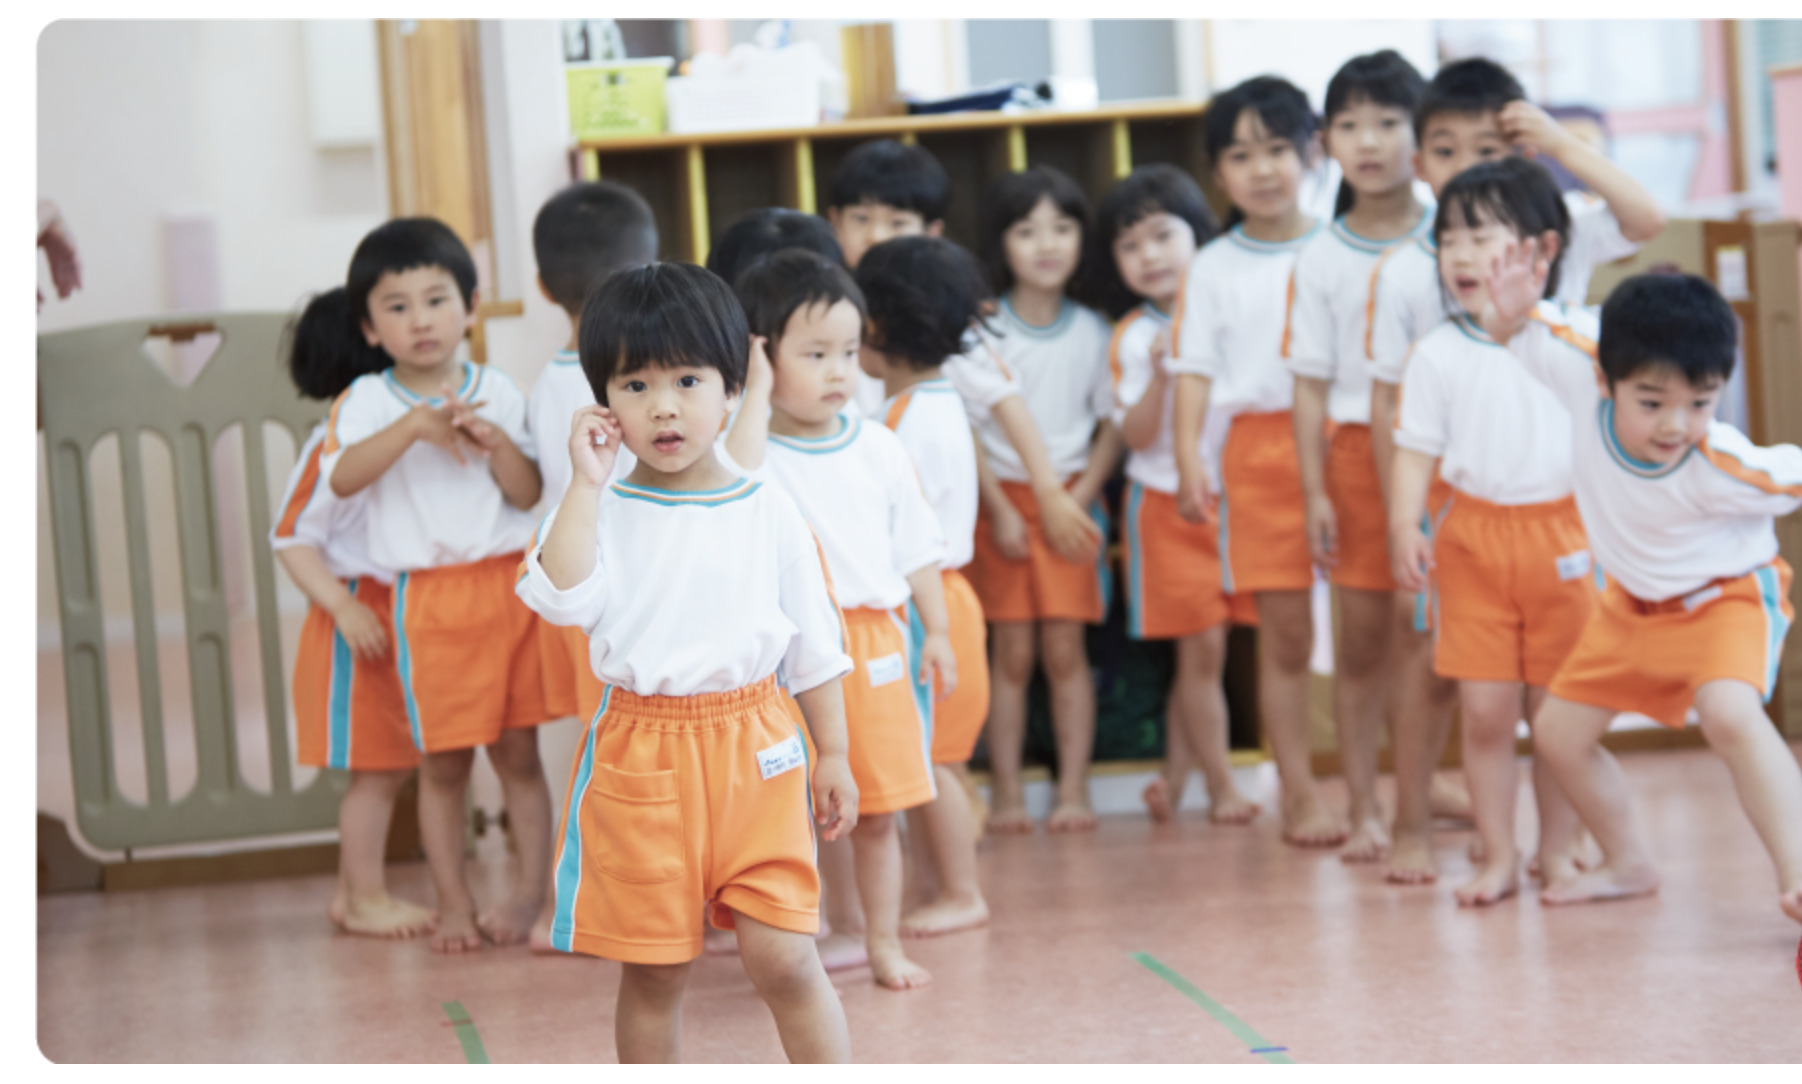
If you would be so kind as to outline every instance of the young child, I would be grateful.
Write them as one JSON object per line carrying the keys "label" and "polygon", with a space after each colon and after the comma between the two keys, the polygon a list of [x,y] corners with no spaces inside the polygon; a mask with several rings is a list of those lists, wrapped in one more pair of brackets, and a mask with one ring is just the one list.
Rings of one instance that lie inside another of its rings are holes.
{"label": "young child", "polygon": [[887,395],[883,420],[909,454],[945,539],[947,549],[941,566],[951,642],[958,674],[957,690],[934,705],[931,756],[937,796],[920,810],[924,838],[938,877],[935,897],[902,917],[900,929],[904,937],[943,934],[987,924],[989,912],[977,878],[975,846],[977,830],[967,791],[967,767],[989,709],[989,686],[984,615],[974,590],[959,570],[971,559],[978,501],[975,448],[962,401],[941,370],[946,359],[958,353],[987,293],[980,269],[966,251],[938,237],[900,237],[871,247],[854,276],[868,308],[859,362],[864,372],[883,381]]}
{"label": "young child", "polygon": [[758,478],[773,478],[791,495],[818,536],[845,620],[849,647],[856,669],[844,689],[853,771],[860,796],[860,820],[851,833],[869,962],[877,984],[900,991],[929,983],[931,974],[906,957],[901,945],[902,857],[894,814],[927,803],[937,797],[931,755],[935,691],[951,696],[957,684],[941,570],[947,547],[903,444],[889,430],[846,411],[862,338],[865,310],[863,297],[845,269],[809,251],[788,249],[754,265],[742,274],[736,288],[754,334],[768,342],[767,360],[754,354],[752,364],[771,368],[768,405],[746,400],[744,414],[769,417],[767,444],[746,438],[754,431],[737,425],[726,441],[734,465]]}
{"label": "young child", "polygon": [[[1216,532],[1211,524],[1185,521],[1177,511],[1178,472],[1170,417],[1174,390],[1165,366],[1170,349],[1171,317],[1198,245],[1211,240],[1219,227],[1197,184],[1176,167],[1160,164],[1137,168],[1109,191],[1098,207],[1090,256],[1096,294],[1112,302],[1108,311],[1117,321],[1109,352],[1115,402],[1112,418],[1130,451],[1124,468],[1128,482],[1122,514],[1128,632],[1133,638],[1175,640],[1175,669],[1166,707],[1166,772],[1149,784],[1144,795],[1154,821],[1169,821],[1178,805],[1193,760],[1206,778],[1212,822],[1247,824],[1260,808],[1240,795],[1232,780],[1222,679],[1228,626],[1237,615],[1255,622],[1250,595],[1237,602],[1223,590]],[[1216,461],[1227,418],[1218,415],[1195,450],[1210,466]]]}
{"label": "young child", "polygon": [[[367,510],[362,498],[338,499],[320,481],[320,460],[327,426],[321,421],[299,451],[270,541],[278,559],[311,604],[299,637],[292,686],[300,764],[349,771],[349,784],[339,809],[340,862],[338,887],[328,912],[333,923],[346,933],[406,939],[429,931],[435,919],[427,908],[388,896],[384,875],[384,847],[395,798],[418,764],[419,755],[410,738],[405,705],[386,630],[391,622],[392,578],[370,558],[366,529]],[[336,288],[311,300],[288,335],[287,361],[291,377],[304,398],[336,400],[355,378],[379,366],[382,355],[336,331],[352,322],[349,296]]]}
{"label": "young child", "polygon": [[[483,935],[500,945],[524,941],[542,909],[549,877],[550,807],[534,729],[548,717],[537,621],[511,594],[512,573],[533,530],[532,508],[542,486],[525,423],[526,399],[502,373],[456,359],[457,346],[473,322],[476,271],[466,248],[441,221],[417,218],[394,220],[367,234],[353,255],[345,287],[352,319],[320,333],[382,353],[379,371],[359,377],[333,407],[319,470],[337,498],[366,492],[370,558],[396,578],[392,623],[397,662],[413,743],[422,753],[419,821],[438,900],[433,949],[452,953],[480,949]],[[463,872],[464,805],[469,773],[477,746],[486,746],[501,785],[520,865],[508,901],[477,916]]]}
{"label": "young child", "polygon": [[[1040,507],[1021,459],[992,416],[975,426],[987,463],[970,577],[992,626],[990,752],[994,783],[989,829],[999,832],[1031,831],[1020,776],[1028,687],[1035,663],[1041,662],[1050,688],[1059,767],[1057,803],[1046,827],[1053,832],[1092,830],[1097,824],[1088,793],[1088,770],[1094,734],[1095,690],[1084,643],[1085,625],[1102,621],[1106,607],[1104,552],[1076,562],[1054,550],[1040,522]],[[1122,437],[1111,419],[1113,400],[1107,360],[1111,331],[1105,317],[1070,300],[1067,291],[1080,262],[1088,208],[1076,182],[1050,167],[1039,167],[998,179],[984,195],[981,255],[1001,300],[993,331],[980,331],[986,344],[1017,377],[1063,488],[1079,507],[1089,507],[1101,535],[1099,494],[1119,458]]]}
{"label": "young child", "polygon": [[[1232,203],[1227,233],[1202,247],[1190,264],[1173,320],[1168,372],[1177,375],[1172,420],[1178,477],[1177,510],[1189,522],[1216,520],[1223,590],[1255,599],[1259,626],[1258,693],[1261,727],[1271,746],[1281,782],[1283,839],[1300,846],[1332,846],[1345,841],[1346,826],[1321,798],[1311,769],[1308,729],[1314,566],[1309,550],[1302,483],[1291,413],[1296,382],[1281,361],[1289,293],[1297,254],[1320,230],[1300,206],[1301,179],[1318,152],[1317,121],[1303,92],[1278,76],[1258,76],[1215,96],[1205,121],[1204,140],[1216,181]],[[1212,481],[1199,447],[1207,426],[1221,415],[1231,418],[1220,456],[1219,507],[1211,508]]]}
{"label": "young child", "polygon": [[[1530,237],[1552,258],[1548,290],[1554,290],[1570,217],[1546,168],[1525,158],[1510,157],[1474,165],[1447,184],[1440,195],[1434,231],[1442,282],[1461,312],[1417,340],[1412,349],[1394,440],[1396,445],[1391,494],[1391,550],[1397,583],[1405,590],[1431,593],[1436,673],[1458,683],[1461,700],[1463,762],[1484,857],[1474,877],[1455,894],[1464,905],[1493,904],[1517,891],[1519,859],[1515,842],[1516,724],[1534,713],[1592,609],[1596,593],[1593,560],[1571,490],[1569,413],[1543,386],[1533,381],[1466,314],[1483,311],[1483,278],[1494,256],[1511,242]],[[1571,839],[1575,812],[1538,760],[1533,774],[1542,838]],[[1452,488],[1427,535],[1420,527],[1436,470]],[[1539,869],[1547,881],[1575,871],[1572,855],[1540,853]]]}
{"label": "young child", "polygon": [[1585,310],[1542,302],[1551,263],[1532,241],[1509,248],[1487,280],[1483,326],[1565,405],[1573,419],[1573,485],[1596,558],[1608,572],[1608,585],[1536,718],[1537,748],[1604,852],[1601,867],[1551,880],[1540,898],[1552,904],[1653,893],[1660,882],[1633,817],[1622,770],[1599,742],[1616,712],[1636,711],[1678,728],[1693,703],[1705,738],[1728,765],[1740,800],[1775,865],[1781,911],[1802,924],[1802,770],[1762,709],[1772,690],[1793,611],[1788,598],[1792,570],[1778,554],[1773,518],[1802,508],[1802,450],[1792,445],[1761,447],[1713,416],[1736,357],[1736,317],[1715,288],[1695,275],[1640,275],[1623,281],[1606,300],[1599,322]]}
{"label": "young child", "polygon": [[1417,71],[1392,49],[1351,58],[1329,82],[1325,102],[1325,147],[1345,172],[1334,221],[1297,254],[1283,353],[1295,378],[1293,421],[1306,506],[1307,535],[1314,560],[1329,570],[1337,610],[1333,694],[1339,753],[1350,796],[1351,834],[1340,856],[1347,861],[1377,861],[1388,853],[1391,838],[1376,792],[1378,745],[1391,684],[1394,590],[1387,545],[1387,517],[1370,443],[1370,386],[1365,351],[1371,276],[1381,252],[1394,242],[1426,233],[1432,218],[1414,194],[1412,118],[1424,84]]}
{"label": "young child", "polygon": [[[615,1035],[620,1062],[677,1060],[682,996],[694,958],[702,952],[703,906],[716,927],[735,930],[745,970],[774,1016],[785,1051],[792,1061],[850,1061],[846,1018],[810,939],[818,923],[813,819],[831,839],[858,822],[858,791],[850,775],[840,678],[851,668],[841,646],[842,627],[815,542],[793,501],[778,488],[739,478],[715,456],[717,434],[743,383],[749,341],[745,318],[727,285],[701,268],[667,262],[615,273],[591,296],[580,321],[580,362],[599,404],[577,412],[567,444],[573,479],[519,573],[517,593],[539,615],[584,629],[605,694],[573,768],[555,864],[553,946],[622,961]],[[798,699],[816,757],[783,705],[779,681]],[[619,479],[611,462],[624,445],[636,454],[633,472]]]}
{"label": "young child", "polygon": [[[533,225],[533,243],[540,291],[566,314],[570,323],[570,339],[539,374],[528,400],[527,417],[543,479],[543,501],[554,509],[569,485],[571,467],[564,446],[572,417],[595,400],[578,360],[577,335],[584,301],[594,287],[615,271],[655,261],[659,236],[649,206],[632,189],[607,182],[577,182],[558,192],[540,208]],[[603,690],[588,664],[589,646],[580,629],[543,624],[547,708],[555,716],[593,717]],[[622,477],[634,468],[630,451],[617,456],[615,469]]]}
{"label": "young child", "polygon": [[747,267],[770,254],[788,248],[804,248],[818,253],[835,262],[844,263],[844,255],[831,227],[818,216],[787,208],[771,207],[749,211],[729,225],[710,249],[706,268],[731,285]]}
{"label": "young child", "polygon": [[[1654,199],[1625,172],[1573,137],[1527,101],[1519,83],[1505,68],[1485,58],[1471,58],[1444,65],[1425,89],[1414,117],[1416,174],[1438,195],[1451,179],[1473,165],[1507,155],[1512,141],[1552,162],[1567,157],[1604,199],[1576,193],[1563,197],[1571,217],[1570,242],[1561,252],[1557,296],[1581,304],[1594,266],[1626,255],[1659,232],[1663,221]],[[1434,802],[1432,773],[1449,732],[1452,701],[1451,683],[1431,672],[1433,649],[1426,606],[1416,608],[1416,621],[1397,621],[1399,693],[1404,705],[1396,718],[1396,816],[1388,879],[1404,883],[1427,883],[1437,876],[1429,838],[1432,807],[1448,808],[1442,791]],[[1366,351],[1372,381],[1371,440],[1380,483],[1389,491],[1397,397],[1410,345],[1449,316],[1432,238],[1424,236],[1391,247],[1380,259],[1373,281]],[[1443,482],[1434,482],[1428,507],[1436,512],[1447,495]]]}

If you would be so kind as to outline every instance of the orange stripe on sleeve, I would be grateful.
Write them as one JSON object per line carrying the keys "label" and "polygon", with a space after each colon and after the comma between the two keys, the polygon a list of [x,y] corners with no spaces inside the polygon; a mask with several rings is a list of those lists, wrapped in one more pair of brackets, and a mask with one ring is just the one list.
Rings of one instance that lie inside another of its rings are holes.
{"label": "orange stripe on sleeve", "polygon": [[349,394],[348,388],[334,400],[332,408],[328,417],[326,435],[322,444],[325,454],[332,454],[339,450],[340,445],[337,434],[337,425],[340,411]]}
{"label": "orange stripe on sleeve", "polygon": [[1013,375],[1000,356],[999,352],[985,342],[984,346],[993,361],[1002,374],[1005,379],[1012,380],[1014,379]]}
{"label": "orange stripe on sleeve", "polygon": [[1179,291],[1173,306],[1170,329],[1170,352],[1172,356],[1177,356],[1178,345],[1186,310],[1186,291],[1189,275],[1185,272]]}
{"label": "orange stripe on sleeve", "polygon": [[1712,448],[1704,438],[1698,446],[1710,463],[1722,472],[1763,492],[1779,496],[1802,497],[1802,484],[1783,485],[1767,472],[1749,466],[1730,455]]}
{"label": "orange stripe on sleeve", "polygon": [[838,614],[843,650],[849,652],[850,643],[842,606],[837,601],[828,564],[824,555],[823,548],[809,524],[808,528],[815,545],[829,598]]}
{"label": "orange stripe on sleeve", "polygon": [[892,431],[897,429],[911,401],[915,390],[911,388],[901,394],[889,408],[884,418],[884,425]]}
{"label": "orange stripe on sleeve", "polygon": [[1592,360],[1598,360],[1598,349],[1596,343],[1567,326],[1551,322],[1536,312],[1530,318],[1544,323],[1554,337],[1583,352]]}
{"label": "orange stripe on sleeve", "polygon": [[1295,270],[1292,269],[1288,281],[1286,292],[1284,323],[1280,349],[1281,356],[1285,358],[1291,357],[1291,348],[1293,313],[1293,309],[1295,297]]}
{"label": "orange stripe on sleeve", "polygon": [[1372,270],[1366,307],[1366,326],[1364,347],[1367,359],[1374,360],[1373,347],[1374,320],[1377,306],[1378,283],[1382,269],[1393,254],[1400,249],[1402,245],[1393,245],[1382,253]]}
{"label": "orange stripe on sleeve", "polygon": [[316,490],[319,479],[321,457],[326,443],[322,441],[310,454],[301,476],[277,526],[276,538],[293,538],[299,517],[310,502]]}
{"label": "orange stripe on sleeve", "polygon": [[1142,310],[1134,310],[1118,322],[1110,341],[1108,359],[1113,388],[1117,394],[1123,375],[1123,369],[1120,357],[1121,345],[1126,332],[1143,314]]}

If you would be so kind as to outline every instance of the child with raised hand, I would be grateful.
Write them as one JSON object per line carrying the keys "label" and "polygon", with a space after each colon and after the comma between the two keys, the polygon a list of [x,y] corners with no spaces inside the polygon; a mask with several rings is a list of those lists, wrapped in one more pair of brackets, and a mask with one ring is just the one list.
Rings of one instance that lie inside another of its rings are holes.
{"label": "child with raised hand", "polygon": [[[366,502],[360,497],[339,500],[321,480],[320,464],[327,428],[321,421],[300,449],[269,541],[279,561],[310,602],[297,649],[292,687],[299,764],[349,771],[349,784],[339,807],[339,881],[328,914],[339,930],[365,936],[408,938],[430,931],[435,918],[427,908],[388,895],[383,871],[386,837],[396,796],[418,764],[390,640],[393,576],[370,559]],[[311,300],[291,327],[284,343],[289,373],[303,397],[324,401],[338,398],[357,377],[379,368],[382,354],[338,332],[353,321],[347,291],[336,288]]]}
{"label": "child with raised hand", "polygon": [[[1464,766],[1483,855],[1475,876],[1455,893],[1462,905],[1493,904],[1517,891],[1520,861],[1515,839],[1515,800],[1519,785],[1514,746],[1518,720],[1532,718],[1592,609],[1597,591],[1593,559],[1571,489],[1570,415],[1545,387],[1531,379],[1467,314],[1484,310],[1483,279],[1491,262],[1508,244],[1531,238],[1551,257],[1549,291],[1554,288],[1570,219],[1550,173],[1532,160],[1510,157],[1472,166],[1442,188],[1434,230],[1442,283],[1461,311],[1415,342],[1405,376],[1391,485],[1391,553],[1399,586],[1431,597],[1434,614],[1435,672],[1459,683]],[[1541,760],[1535,760],[1534,776],[1541,840],[1572,841],[1576,815]],[[1548,882],[1575,872],[1574,854],[1542,850],[1537,865]],[[1451,487],[1429,535],[1420,527],[1436,472]]]}
{"label": "child with raised hand", "polygon": [[1601,867],[1548,881],[1540,897],[1546,903],[1575,903],[1655,892],[1660,881],[1633,817],[1623,772],[1599,741],[1617,712],[1636,711],[1678,728],[1693,704],[1706,740],[1727,764],[1741,803],[1775,865],[1781,911],[1802,924],[1802,770],[1763,710],[1775,683],[1784,639],[1793,619],[1790,567],[1778,554],[1773,518],[1802,508],[1802,447],[1753,445],[1738,429],[1713,417],[1736,358],[1737,319],[1710,283],[1694,275],[1638,275],[1621,282],[1604,302],[1599,321],[1587,310],[1543,301],[1552,263],[1532,240],[1508,247],[1486,278],[1482,327],[1565,405],[1572,418],[1574,488],[1596,558],[1608,572],[1608,585],[1572,651],[1556,674],[1536,720],[1537,748],[1604,851]]}
{"label": "child with raised hand", "polygon": [[[1167,706],[1165,771],[1146,788],[1145,799],[1154,821],[1169,820],[1177,807],[1193,760],[1206,779],[1212,822],[1247,824],[1260,810],[1238,792],[1232,779],[1222,678],[1228,625],[1236,618],[1256,622],[1251,596],[1229,596],[1223,587],[1215,525],[1183,519],[1177,508],[1179,477],[1171,417],[1175,389],[1166,369],[1172,316],[1197,247],[1211,240],[1219,227],[1197,184],[1178,168],[1161,164],[1141,167],[1114,185],[1098,206],[1089,257],[1094,270],[1092,286],[1117,321],[1109,352],[1115,402],[1112,418],[1128,447],[1122,529],[1128,634],[1134,638],[1175,640],[1175,666]],[[1213,424],[1204,429],[1193,451],[1212,469],[1230,416],[1216,409]]]}
{"label": "child with raised hand", "polygon": [[[368,234],[354,252],[345,287],[349,319],[317,333],[382,355],[333,406],[319,469],[336,498],[366,493],[370,559],[395,577],[392,632],[412,740],[422,758],[419,823],[438,899],[433,949],[453,953],[480,949],[484,937],[500,945],[525,941],[543,909],[549,876],[550,802],[534,729],[547,719],[538,623],[511,594],[513,572],[530,537],[542,483],[526,427],[526,399],[502,373],[457,358],[457,346],[474,321],[476,270],[467,250],[448,227],[432,218],[395,219]],[[508,900],[478,915],[464,876],[464,804],[475,748],[485,747],[499,779],[520,862]]]}
{"label": "child with raised hand", "polygon": [[[1314,636],[1310,595],[1314,578],[1292,412],[1296,382],[1281,361],[1289,292],[1298,251],[1320,232],[1318,223],[1301,211],[1300,180],[1317,153],[1317,121],[1302,90],[1273,75],[1246,80],[1214,98],[1205,121],[1204,140],[1216,181],[1232,203],[1227,232],[1205,245],[1190,263],[1172,322],[1172,351],[1165,368],[1176,377],[1172,418],[1178,478],[1177,509],[1190,522],[1216,521],[1223,590],[1255,599],[1259,629],[1258,676],[1260,723],[1274,754],[1282,789],[1283,839],[1300,846],[1333,846],[1346,839],[1346,825],[1322,800],[1312,773],[1308,734],[1310,661]],[[1213,506],[1211,471],[1200,453],[1202,436],[1222,415],[1231,418],[1219,459],[1219,505]]]}
{"label": "child with raised hand", "polygon": [[936,893],[930,901],[903,915],[900,928],[903,936],[931,936],[987,924],[989,912],[977,877],[975,846],[978,833],[967,790],[967,766],[989,710],[989,681],[984,616],[976,594],[960,570],[970,562],[979,500],[975,446],[960,397],[943,373],[944,361],[958,353],[988,291],[979,267],[966,251],[941,238],[901,237],[871,247],[854,276],[868,308],[859,363],[866,374],[881,379],[888,394],[882,420],[906,448],[947,543],[941,570],[958,681],[955,691],[934,705],[931,755],[937,796],[918,811],[936,875]]}
{"label": "child with raised hand", "polygon": [[[677,1061],[683,989],[703,942],[703,907],[716,928],[735,929],[744,968],[775,1019],[785,1052],[792,1061],[849,1061],[845,1015],[810,939],[819,924],[815,837],[833,838],[858,824],[858,790],[849,770],[841,678],[852,664],[841,648],[842,626],[815,540],[794,503],[780,488],[740,478],[715,454],[721,426],[742,387],[750,341],[744,316],[727,285],[701,267],[665,263],[615,273],[590,296],[580,326],[580,362],[599,404],[577,412],[567,445],[573,480],[524,562],[516,590],[531,608],[553,622],[585,629],[605,695],[575,762],[555,858],[553,947],[622,961],[615,1036],[620,1062]],[[621,479],[612,468],[622,445],[636,455],[632,472]],[[778,682],[798,699],[802,720],[790,716]]]}
{"label": "child with raised hand", "polygon": [[[1043,667],[1050,690],[1059,769],[1056,805],[1046,825],[1053,832],[1093,830],[1097,823],[1087,789],[1095,722],[1095,691],[1086,653],[1085,625],[1102,621],[1106,607],[1106,555],[1100,550],[1077,562],[1053,547],[1042,524],[1042,504],[1019,454],[991,415],[975,427],[986,461],[970,579],[992,624],[990,754],[994,784],[990,831],[1030,832],[1020,775],[1028,686],[1036,662]],[[1082,191],[1070,177],[1046,166],[997,179],[984,195],[981,257],[1000,298],[999,313],[981,338],[1016,377],[1062,487],[1077,506],[1088,508],[1101,537],[1100,489],[1118,462],[1123,441],[1111,419],[1113,398],[1107,359],[1111,330],[1104,316],[1071,300],[1068,291],[1078,269],[1088,214]]]}
{"label": "child with raised hand", "polygon": [[[734,466],[779,483],[793,498],[816,533],[844,616],[855,672],[845,683],[846,716],[851,735],[851,769],[860,793],[860,821],[851,833],[869,963],[878,984],[896,991],[923,986],[931,975],[904,955],[899,934],[902,900],[902,855],[894,814],[929,803],[937,796],[932,759],[935,696],[955,694],[958,679],[940,563],[946,558],[945,538],[904,445],[889,429],[847,411],[867,313],[863,296],[845,269],[811,252],[789,249],[756,264],[742,274],[736,286],[753,334],[768,345],[751,363],[771,366],[768,440],[752,440],[736,425],[726,442]],[[766,407],[747,398],[742,413],[757,416]]]}
{"label": "child with raised hand", "polygon": [[1340,856],[1347,861],[1378,861],[1389,852],[1391,836],[1376,791],[1379,740],[1394,681],[1393,625],[1413,617],[1410,606],[1397,607],[1387,545],[1387,514],[1371,448],[1370,383],[1365,351],[1371,276],[1382,252],[1393,244],[1425,233],[1432,217],[1414,194],[1412,119],[1424,85],[1416,69],[1391,49],[1349,59],[1330,80],[1325,98],[1325,147],[1345,172],[1332,224],[1305,245],[1296,260],[1283,355],[1295,377],[1293,423],[1306,505],[1307,535],[1314,560],[1329,570],[1337,610],[1333,697],[1339,751],[1350,797],[1351,834]]}

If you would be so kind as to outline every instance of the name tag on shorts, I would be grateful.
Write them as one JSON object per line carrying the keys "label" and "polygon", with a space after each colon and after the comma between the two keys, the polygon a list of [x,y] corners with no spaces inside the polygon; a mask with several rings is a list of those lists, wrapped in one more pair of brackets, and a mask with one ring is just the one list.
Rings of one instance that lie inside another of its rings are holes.
{"label": "name tag on shorts", "polygon": [[801,738],[796,735],[758,753],[757,757],[762,778],[768,780],[805,764],[805,750]]}
{"label": "name tag on shorts", "polygon": [[1556,567],[1561,581],[1570,581],[1578,579],[1588,574],[1592,567],[1591,551],[1583,550],[1556,558]]}
{"label": "name tag on shorts", "polygon": [[866,664],[870,685],[875,688],[904,679],[905,674],[905,664],[903,656],[898,653],[872,659]]}

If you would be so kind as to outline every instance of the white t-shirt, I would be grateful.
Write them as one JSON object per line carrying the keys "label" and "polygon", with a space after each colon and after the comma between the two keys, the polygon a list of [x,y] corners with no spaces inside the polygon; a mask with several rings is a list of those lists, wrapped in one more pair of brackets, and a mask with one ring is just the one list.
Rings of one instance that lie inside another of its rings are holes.
{"label": "white t-shirt", "polygon": [[1569,246],[1560,264],[1560,281],[1552,300],[1573,305],[1586,305],[1590,280],[1598,266],[1624,258],[1637,252],[1639,245],[1625,238],[1616,217],[1605,201],[1591,193],[1574,191],[1565,194],[1564,199],[1571,216]]}
{"label": "white t-shirt", "polygon": [[1395,435],[1395,445],[1439,458],[1439,474],[1457,490],[1498,505],[1525,505],[1559,500],[1571,494],[1571,420],[1567,409],[1466,316],[1462,315],[1438,325],[1415,343],[1404,379]]}
{"label": "white t-shirt", "polygon": [[[1171,320],[1147,302],[1126,314],[1116,326],[1110,352],[1110,366],[1115,398],[1113,418],[1117,426],[1124,426],[1127,412],[1139,403],[1153,380],[1152,348],[1161,336],[1169,350]],[[1174,494],[1180,484],[1174,442],[1174,413],[1175,377],[1166,380],[1156,439],[1146,450],[1129,450],[1125,470],[1128,479],[1162,493]],[[1216,489],[1220,483],[1218,467],[1219,454],[1232,416],[1230,409],[1219,406],[1211,397],[1200,440],[1202,460]]]}
{"label": "white t-shirt", "polygon": [[966,338],[966,351],[945,360],[941,370],[963,400],[969,419],[973,422],[986,419],[994,406],[1008,397],[1023,395],[1022,387],[1012,372],[994,350],[973,329]]}
{"label": "white t-shirt", "polygon": [[1741,576],[1771,561],[1779,551],[1772,518],[1802,508],[1802,449],[1792,445],[1756,446],[1732,425],[1712,420],[1706,438],[1673,463],[1662,466],[1637,460],[1620,447],[1613,430],[1613,400],[1602,395],[1595,355],[1600,323],[1595,314],[1577,307],[1542,301],[1527,328],[1508,343],[1508,350],[1565,405],[1572,418],[1574,491],[1597,561],[1630,595],[1652,602],[1687,596],[1717,579]]}
{"label": "white t-shirt", "polygon": [[[540,507],[554,509],[566,491],[572,476],[568,445],[574,415],[583,408],[597,404],[594,395],[580,364],[577,351],[559,351],[541,372],[533,386],[528,401],[527,418],[543,480],[543,489]],[[636,466],[636,456],[622,444],[617,450],[611,481],[629,476]]]}
{"label": "white t-shirt", "polygon": [[[369,553],[379,567],[395,572],[461,564],[522,550],[530,540],[536,522],[531,512],[508,505],[484,455],[467,453],[464,465],[440,447],[421,441],[413,443],[387,471],[360,493],[367,497]],[[329,479],[345,449],[392,425],[422,400],[441,405],[442,398],[424,399],[400,385],[390,370],[359,377],[336,403],[329,418],[321,474]],[[526,427],[526,400],[509,378],[497,370],[465,361],[458,397],[483,403],[476,415],[500,428],[527,457],[536,456],[536,447]]]}
{"label": "white t-shirt", "polygon": [[[1020,320],[1004,297],[998,315],[991,320],[997,334],[979,333],[1004,370],[1017,381],[1031,417],[1041,433],[1053,469],[1061,478],[1080,473],[1086,466],[1096,423],[1112,414],[1113,399],[1107,359],[1112,327],[1099,313],[1065,299],[1057,319],[1047,327],[1035,327]],[[1024,482],[1030,480],[1018,455],[993,417],[972,412],[971,421],[996,476],[1005,481]]]}
{"label": "white t-shirt", "polygon": [[775,481],[791,496],[819,540],[838,602],[843,608],[893,609],[912,597],[906,575],[946,560],[946,547],[938,519],[923,492],[919,478],[899,438],[882,425],[845,410],[839,416],[839,429],[830,436],[810,440],[770,434],[763,466],[748,473],[732,461],[721,443],[715,450],[727,468],[761,481]]}
{"label": "white t-shirt", "polygon": [[741,478],[723,489],[702,493],[682,492],[611,482],[602,493],[597,516],[595,569],[585,580],[562,591],[553,586],[542,566],[542,542],[560,509],[546,518],[515,589],[527,606],[554,624],[580,627],[588,636],[592,670],[602,681],[644,696],[682,696],[729,691],[751,685],[776,672],[790,692],[798,694],[851,671],[840,615],[826,580],[815,540],[792,500],[780,488]]}
{"label": "white t-shirt", "polygon": [[341,580],[367,576],[385,583],[392,582],[393,575],[377,566],[369,555],[366,506],[363,493],[340,499],[332,492],[321,466],[327,424],[317,424],[299,451],[296,463],[288,476],[278,520],[270,533],[271,548],[278,551],[293,546],[310,546],[320,552],[328,569]]}
{"label": "white t-shirt", "polygon": [[1264,242],[1246,236],[1242,224],[1204,245],[1192,262],[1172,320],[1175,355],[1166,363],[1169,373],[1195,373],[1211,379],[1210,406],[1220,406],[1235,414],[1287,411],[1293,406],[1294,378],[1283,362],[1283,345],[1296,256],[1324,230],[1320,225],[1289,242]]}
{"label": "white t-shirt", "polygon": [[921,382],[885,403],[881,421],[896,434],[912,461],[923,493],[935,513],[947,548],[941,564],[944,569],[959,569],[971,561],[979,495],[974,441],[960,396],[949,379],[942,377]]}
{"label": "white t-shirt", "polygon": [[1384,251],[1394,244],[1430,233],[1434,209],[1428,207],[1404,237],[1376,242],[1348,231],[1342,218],[1334,221],[1304,246],[1297,257],[1283,352],[1291,371],[1299,376],[1331,381],[1328,403],[1329,418],[1337,424],[1368,424],[1370,419],[1370,376],[1367,361],[1371,300],[1377,263]]}

